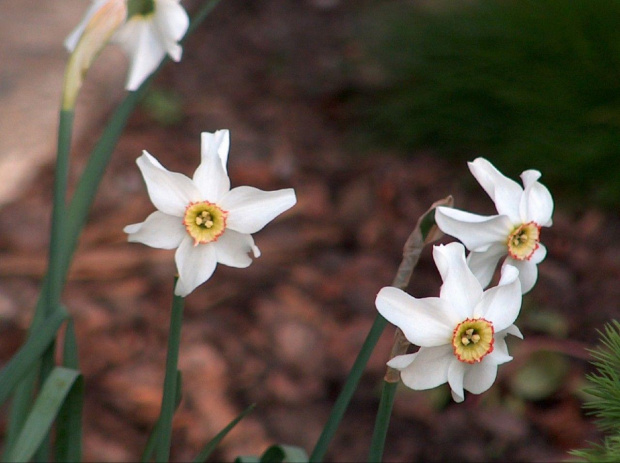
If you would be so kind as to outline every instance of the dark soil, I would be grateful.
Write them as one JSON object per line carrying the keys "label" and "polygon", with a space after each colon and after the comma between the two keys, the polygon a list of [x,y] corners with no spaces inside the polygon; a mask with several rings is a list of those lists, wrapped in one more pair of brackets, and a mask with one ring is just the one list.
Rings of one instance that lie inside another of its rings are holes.
{"label": "dark soil", "polygon": [[[418,218],[435,200],[454,194],[457,208],[493,214],[492,203],[481,189],[463,181],[469,175],[466,165],[455,165],[428,152],[401,154],[371,148],[360,154],[348,144],[350,108],[341,97],[361,85],[351,64],[361,53],[354,34],[359,2],[331,0],[263,0],[259,2],[223,0],[186,45],[182,63],[167,66],[154,87],[179,93],[185,114],[181,123],[162,127],[145,109],[137,110],[120,142],[104,181],[75,260],[63,299],[75,321],[86,388],[85,459],[124,461],[138,458],[159,411],[174,270],[173,253],[126,242],[123,226],[143,220],[153,209],[134,161],[145,148],[171,170],[191,174],[199,162],[200,132],[228,128],[232,137],[229,171],[233,186],[250,185],[269,190],[294,186],[299,203],[254,237],[263,254],[247,270],[219,266],[211,280],[187,297],[180,359],[184,397],[174,421],[173,459],[190,460],[202,446],[250,403],[258,406],[222,443],[213,459],[232,461],[237,455],[260,454],[272,443],[286,443],[312,450],[355,357],[375,317],[374,298],[380,288],[390,284],[401,257],[402,247]],[[588,367],[586,349],[597,341],[596,329],[618,314],[620,263],[620,230],[618,218],[595,211],[569,212],[558,197],[553,229],[544,229],[543,241],[549,250],[536,287],[525,299],[520,323],[526,340],[511,344],[515,362],[500,367],[497,385],[481,396],[468,395],[464,404],[448,402],[445,388],[429,392],[399,391],[385,453],[386,461],[556,461],[566,458],[566,451],[598,437],[590,420],[583,415],[579,390]],[[5,362],[23,341],[45,266],[52,171],[50,166],[18,201],[0,210],[0,310],[2,314],[0,354]],[[389,327],[380,341],[327,458],[336,461],[365,460],[394,329]],[[570,367],[544,396],[530,401],[511,380],[534,354],[550,350]],[[436,295],[440,282],[428,249],[424,253],[408,291],[417,297]],[[77,176],[97,133],[76,142],[74,167]]]}

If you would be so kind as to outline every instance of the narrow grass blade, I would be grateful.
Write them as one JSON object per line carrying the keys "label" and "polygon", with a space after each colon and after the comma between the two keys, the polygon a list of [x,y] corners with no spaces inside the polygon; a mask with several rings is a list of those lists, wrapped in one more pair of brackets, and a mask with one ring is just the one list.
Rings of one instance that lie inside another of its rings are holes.
{"label": "narrow grass blade", "polygon": [[0,372],[0,404],[5,402],[14,388],[23,377],[33,368],[37,367],[38,360],[49,346],[55,339],[56,333],[63,321],[68,317],[64,311],[55,313],[33,331],[27,341]]}
{"label": "narrow grass blade", "polygon": [[30,460],[46,435],[48,434],[62,404],[80,376],[78,371],[62,367],[56,367],[47,378],[19,435],[14,446],[7,456],[7,461],[26,461]]}
{"label": "narrow grass blade", "polygon": [[[71,390],[58,415],[56,429],[55,452],[56,462],[74,462],[81,461],[82,457],[82,415],[84,396],[84,386],[82,378],[78,378],[74,387]],[[63,366],[75,370],[79,370],[79,364],[77,344],[74,328],[73,320],[69,319],[66,327],[63,350]]]}
{"label": "narrow grass blade", "polygon": [[381,462],[383,457],[384,448],[392,410],[398,383],[392,383],[384,381],[381,398],[378,410],[370,448],[368,462]]}
{"label": "narrow grass blade", "polygon": [[[207,460],[207,459],[215,449],[220,442],[239,422],[254,410],[256,404],[252,404],[233,420],[209,442],[205,446],[192,462],[196,463],[203,462]],[[258,459],[254,460],[251,459],[257,457],[239,457],[234,461],[241,461],[244,463],[253,463],[259,461]]]}

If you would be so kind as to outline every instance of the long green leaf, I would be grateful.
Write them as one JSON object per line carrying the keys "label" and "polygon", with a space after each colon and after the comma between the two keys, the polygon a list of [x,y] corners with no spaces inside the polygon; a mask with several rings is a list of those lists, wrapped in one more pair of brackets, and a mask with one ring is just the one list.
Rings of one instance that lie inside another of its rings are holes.
{"label": "long green leaf", "polygon": [[65,399],[80,376],[78,371],[62,367],[55,367],[47,378],[21,431],[13,448],[7,456],[7,461],[26,461],[30,460],[42,441],[49,432],[55,418]]}
{"label": "long green leaf", "polygon": [[[56,430],[55,452],[56,462],[76,462],[81,461],[82,455],[82,415],[84,396],[84,387],[83,380],[80,378],[71,390],[58,415]],[[74,328],[73,320],[69,319],[66,328],[63,351],[63,366],[75,370],[79,370],[79,363],[76,338]]]}
{"label": "long green leaf", "polygon": [[56,312],[34,330],[27,341],[0,372],[0,404],[5,402],[17,384],[32,368],[37,366],[37,362],[41,356],[48,347],[55,339],[56,333],[63,321],[67,318],[67,314],[64,312]]}
{"label": "long green leaf", "polygon": [[[192,462],[197,463],[206,461],[207,459],[215,449],[221,440],[245,417],[254,410],[256,404],[252,404],[233,420],[212,439],[205,446]],[[245,463],[254,462],[253,457],[239,457],[236,461],[240,458],[243,459],[249,458],[251,460],[241,460]]]}

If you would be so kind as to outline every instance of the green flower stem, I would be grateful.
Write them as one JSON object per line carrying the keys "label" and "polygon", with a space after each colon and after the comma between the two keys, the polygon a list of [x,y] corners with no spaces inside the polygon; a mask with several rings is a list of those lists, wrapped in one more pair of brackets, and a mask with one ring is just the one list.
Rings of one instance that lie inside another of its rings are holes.
{"label": "green flower stem", "polygon": [[52,218],[49,257],[47,306],[46,314],[50,315],[59,306],[62,289],[64,283],[62,262],[64,240],[66,225],[66,200],[69,170],[69,161],[74,115],[74,111],[64,109],[60,111],[56,165],[54,181]]}
{"label": "green flower stem", "polygon": [[340,423],[360,380],[366,365],[388,321],[378,313],[356,359],[342,390],[332,409],[329,419],[320,436],[310,457],[311,462],[317,463],[322,461],[327,451],[327,449]]}
{"label": "green flower stem", "polygon": [[[73,114],[71,109],[61,110],[59,127],[57,180],[55,181],[53,222],[50,243],[50,262],[34,312],[33,320],[29,329],[30,337],[38,326],[47,323],[47,314],[56,310],[78,240],[87,217],[89,210],[114,148],[129,116],[145,92],[151,77],[135,92],[130,92],[114,114],[90,157],[68,208],[65,205],[68,162]],[[18,386],[12,403],[7,434],[9,437],[18,434],[29,411],[38,375],[33,372],[19,377],[23,380]],[[203,21],[219,0],[213,0],[203,5],[193,18],[185,38]],[[12,389],[17,385],[14,377],[6,379],[6,387]],[[1,387],[5,387],[4,375]],[[29,363],[37,359],[28,359]]]}
{"label": "green flower stem", "polygon": [[[419,219],[413,231],[404,245],[403,258],[393,282],[392,286],[404,290],[408,285],[412,274],[417,264],[424,246],[442,237],[442,233],[437,226],[434,219],[434,209],[439,206],[452,206],[453,202],[452,196],[448,197],[434,203]],[[388,367],[384,380],[380,402],[376,417],[369,455],[368,462],[378,462],[382,461],[384,449],[397,387],[400,380],[400,371]],[[400,329],[397,327],[390,358],[405,354],[410,344]]]}
{"label": "green flower stem", "polygon": [[[357,357],[341,392],[333,407],[328,420],[310,457],[310,461],[317,463],[323,460],[330,442],[334,436],[360,380],[364,369],[388,321],[378,313],[375,320]],[[424,246],[438,239],[442,236],[434,221],[434,209],[439,206],[452,206],[454,200],[450,196],[433,204],[418,220],[416,226],[406,241],[403,251],[403,257],[392,283],[394,287],[405,289],[409,283],[411,276],[420,256]],[[374,433],[378,438],[383,435],[381,444],[375,446],[382,452],[392,406],[393,398],[383,400],[387,409],[387,417],[382,415],[381,422],[376,424]]]}
{"label": "green flower stem", "polygon": [[176,407],[177,389],[177,370],[184,304],[184,298],[174,295],[173,300],[169,330],[168,347],[167,353],[165,377],[160,417],[158,421],[159,428],[157,444],[155,450],[156,461],[169,461],[172,429],[172,419]]}
{"label": "green flower stem", "polygon": [[[53,192],[53,203],[47,274],[39,300],[36,307],[29,333],[30,337],[35,329],[55,313],[59,311],[60,297],[64,280],[62,275],[63,245],[64,232],[66,225],[66,199],[69,171],[69,163],[74,114],[72,110],[62,109],[59,115],[57,153]],[[11,410],[8,429],[11,436],[20,431],[31,402],[37,376],[33,373],[28,376],[17,392]],[[42,353],[39,378],[42,384],[54,366],[54,342]],[[38,459],[48,460],[49,436],[42,441],[41,450],[37,455]]]}
{"label": "green flower stem", "polygon": [[388,429],[398,383],[384,381],[382,391],[379,407],[376,418],[370,449],[368,460],[370,462],[382,462],[384,447]]}

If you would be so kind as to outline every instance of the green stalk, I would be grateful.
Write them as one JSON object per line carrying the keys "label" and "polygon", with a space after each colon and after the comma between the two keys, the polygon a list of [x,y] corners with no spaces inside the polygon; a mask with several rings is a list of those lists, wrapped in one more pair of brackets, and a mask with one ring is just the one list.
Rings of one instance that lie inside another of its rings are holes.
{"label": "green stalk", "polygon": [[372,326],[357,357],[341,392],[333,407],[329,418],[310,457],[310,461],[317,463],[322,461],[327,451],[327,449],[341,421],[360,380],[366,365],[388,321],[378,313]]}
{"label": "green stalk", "polygon": [[66,225],[66,200],[69,170],[69,161],[74,115],[74,111],[70,109],[63,109],[60,113],[56,167],[54,181],[52,218],[49,255],[47,307],[46,314],[50,314],[58,308],[64,281],[63,263],[63,247]]}
{"label": "green stalk", "polygon": [[166,368],[160,417],[158,421],[159,426],[158,433],[158,440],[155,450],[156,461],[168,461],[170,456],[170,451],[173,415],[176,407],[177,391],[177,370],[184,304],[184,298],[174,295],[173,300],[169,330],[168,346],[166,364]]}
{"label": "green stalk", "polygon": [[393,383],[384,381],[380,403],[376,418],[368,460],[370,462],[381,462],[382,460],[385,442],[398,383]]}
{"label": "green stalk", "polygon": [[[310,457],[310,461],[317,463],[322,461],[340,423],[361,378],[364,369],[387,323],[385,319],[378,313],[357,357],[341,392],[331,412],[328,420]],[[434,209],[439,206],[452,206],[453,202],[452,196],[435,202],[418,220],[415,227],[405,243],[403,250],[403,257],[392,283],[393,287],[404,289],[408,286],[411,276],[425,245],[437,240],[443,235],[434,222]],[[392,407],[393,398],[381,398],[386,409],[383,413],[380,423],[376,423],[374,434],[378,439],[383,435],[381,443],[376,443],[374,447],[382,452]],[[389,388],[384,388],[384,394],[393,393]]]}
{"label": "green stalk", "polygon": [[[63,109],[60,114],[57,165],[54,193],[54,207],[50,245],[50,262],[35,309],[32,323],[29,332],[29,337],[39,325],[46,323],[47,315],[58,310],[61,292],[66,281],[68,270],[91,205],[112,153],[129,116],[144,93],[153,77],[167,60],[166,58],[153,74],[136,92],[131,92],[117,109],[93,151],[68,208],[65,203],[68,172],[68,155],[70,147],[73,109]],[[8,435],[16,435],[20,430],[31,404],[37,375],[33,374],[27,377],[21,376],[24,380],[18,387],[12,404]],[[190,35],[220,0],[211,0],[202,7],[194,17],[183,41]],[[45,361],[45,371],[50,369],[49,361]],[[29,364],[36,359],[28,359]],[[12,388],[16,386],[11,379]]]}

